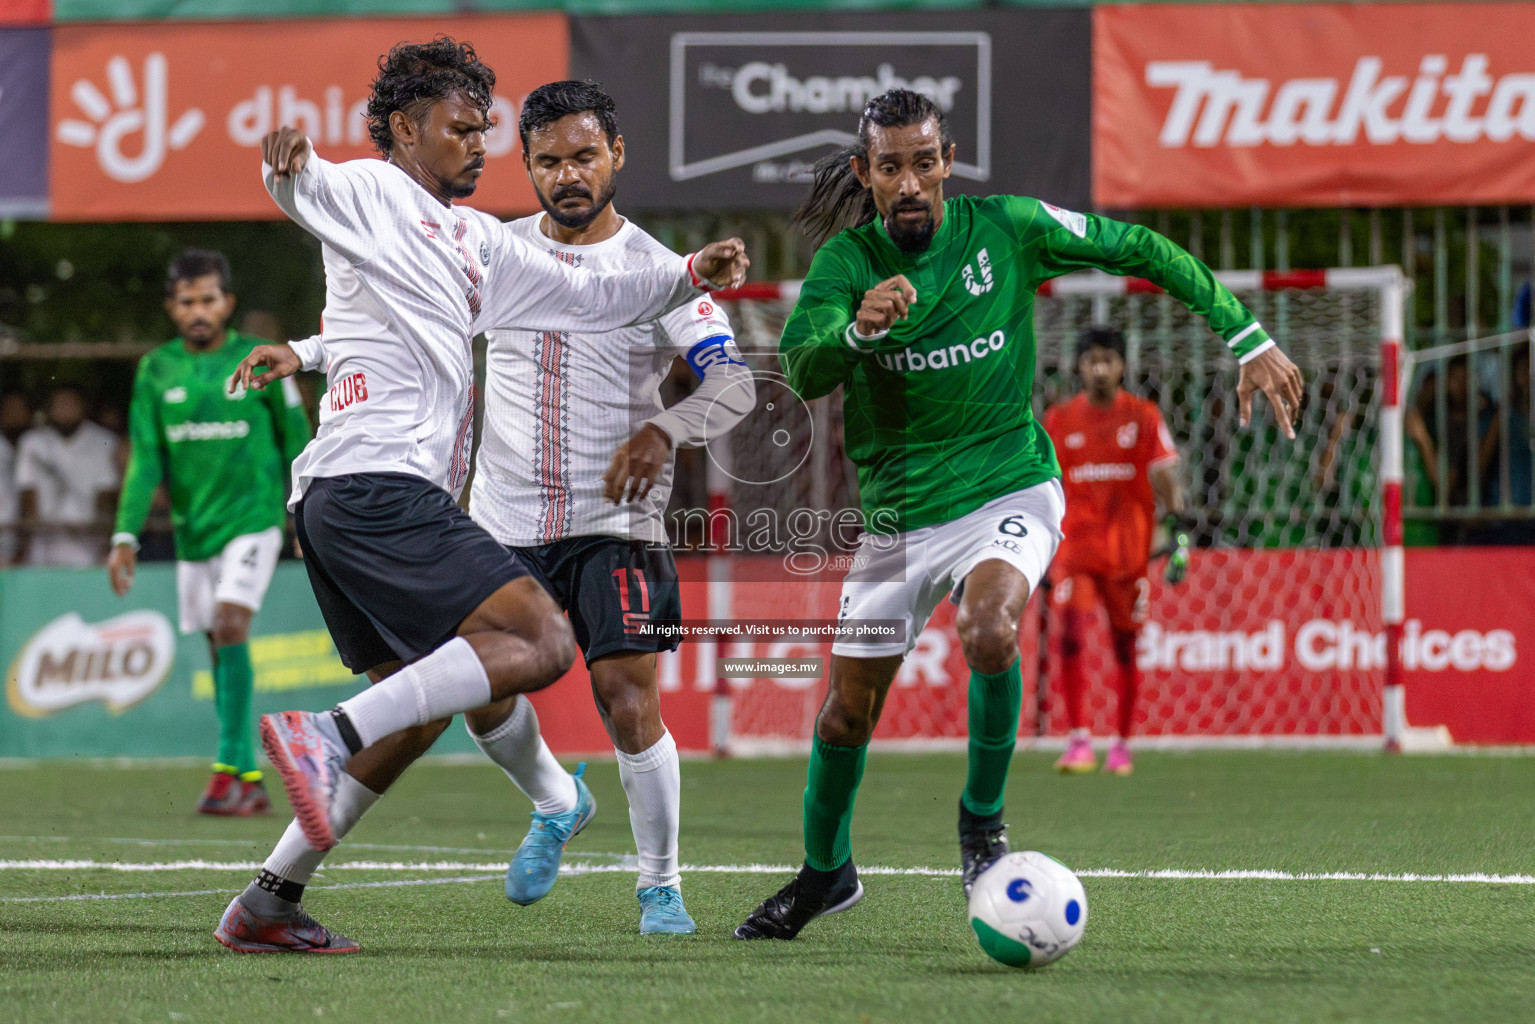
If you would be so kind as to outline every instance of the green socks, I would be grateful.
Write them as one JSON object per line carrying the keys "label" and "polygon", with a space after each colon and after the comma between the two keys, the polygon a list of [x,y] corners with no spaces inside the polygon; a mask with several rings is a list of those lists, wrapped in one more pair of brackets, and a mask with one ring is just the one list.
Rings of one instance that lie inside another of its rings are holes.
{"label": "green socks", "polygon": [[826,744],[817,735],[813,739],[803,806],[806,863],[812,868],[822,871],[836,870],[851,859],[850,827],[855,797],[864,771],[867,746],[847,747]]}
{"label": "green socks", "polygon": [[[978,816],[989,817],[1002,811],[1007,776],[1016,741],[1022,700],[1021,662],[1016,659],[1008,669],[993,675],[971,671],[968,707],[969,740],[968,745],[969,764],[967,780],[962,796],[965,807]],[[807,822],[809,798],[807,790]]]}
{"label": "green socks", "polygon": [[218,761],[220,769],[246,777],[257,771],[251,714],[254,678],[248,642],[217,648],[214,675],[217,712],[220,724]]}

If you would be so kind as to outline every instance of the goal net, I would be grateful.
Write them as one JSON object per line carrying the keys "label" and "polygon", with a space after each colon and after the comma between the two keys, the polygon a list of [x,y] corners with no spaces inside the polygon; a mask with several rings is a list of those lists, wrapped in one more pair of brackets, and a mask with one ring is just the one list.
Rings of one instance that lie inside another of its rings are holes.
{"label": "goal net", "polygon": [[[1285,440],[1270,410],[1255,408],[1251,427],[1238,428],[1236,362],[1202,320],[1146,282],[1091,272],[1059,278],[1040,292],[1034,312],[1038,346],[1034,404],[1036,415],[1076,392],[1075,334],[1089,323],[1117,326],[1127,336],[1126,388],[1157,403],[1178,445],[1194,548],[1187,579],[1175,587],[1163,582],[1164,559],[1151,563],[1148,618],[1137,653],[1142,674],[1137,735],[1188,740],[1208,737],[1327,742],[1382,734],[1391,632],[1400,629],[1399,510],[1383,519],[1382,474],[1390,476],[1391,446],[1383,441],[1383,410],[1393,407],[1402,284],[1394,268],[1364,270],[1222,274],[1305,374],[1306,392],[1295,442]],[[841,447],[841,392],[804,404],[795,399],[780,375],[775,346],[798,289],[792,284],[753,287],[725,297],[744,353],[758,377],[758,408],[750,419],[710,449],[712,505],[728,510],[736,535],[717,537],[711,618],[727,609],[736,619],[834,620],[851,532],[837,533],[838,514],[858,508],[856,476]],[[886,706],[875,740],[912,746],[956,744],[965,736],[968,674],[954,627],[954,605],[944,601],[906,660]],[[733,749],[751,750],[807,744],[826,687],[821,679],[730,679],[719,686],[730,694],[729,731]],[[1021,645],[1026,685],[1021,736],[1059,736],[1066,730],[1058,681],[1059,637],[1038,594],[1024,616]],[[1100,610],[1086,638],[1087,708],[1095,734],[1112,732],[1117,699],[1106,619]],[[780,639],[730,644],[720,653],[763,656],[826,655],[828,645]],[[1393,623],[1382,616],[1393,559],[1396,577]],[[785,572],[786,546],[809,551],[799,571]],[[750,522],[781,531],[749,543]],[[1385,413],[1387,434],[1399,422]]]}

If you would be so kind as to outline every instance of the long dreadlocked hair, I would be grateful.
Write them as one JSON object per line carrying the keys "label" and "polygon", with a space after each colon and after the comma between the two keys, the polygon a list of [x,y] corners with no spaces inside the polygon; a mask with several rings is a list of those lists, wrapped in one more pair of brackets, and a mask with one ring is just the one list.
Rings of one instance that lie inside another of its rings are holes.
{"label": "long dreadlocked hair", "polygon": [[867,165],[871,127],[905,127],[936,119],[941,151],[946,154],[953,140],[946,118],[938,105],[925,95],[906,89],[892,89],[868,101],[860,117],[857,143],[837,150],[816,162],[810,192],[796,209],[793,220],[817,248],[840,231],[868,223],[878,216],[871,190],[862,185],[852,170],[851,161],[856,158]]}

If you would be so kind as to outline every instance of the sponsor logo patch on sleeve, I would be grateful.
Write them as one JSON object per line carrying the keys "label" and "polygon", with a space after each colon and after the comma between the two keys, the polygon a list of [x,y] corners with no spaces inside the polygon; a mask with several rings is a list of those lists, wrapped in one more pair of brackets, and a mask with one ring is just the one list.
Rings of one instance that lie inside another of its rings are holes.
{"label": "sponsor logo patch on sleeve", "polygon": [[1085,238],[1087,227],[1086,217],[1082,214],[1063,209],[1046,202],[1041,201],[1040,205],[1051,216],[1075,235],[1080,238]]}

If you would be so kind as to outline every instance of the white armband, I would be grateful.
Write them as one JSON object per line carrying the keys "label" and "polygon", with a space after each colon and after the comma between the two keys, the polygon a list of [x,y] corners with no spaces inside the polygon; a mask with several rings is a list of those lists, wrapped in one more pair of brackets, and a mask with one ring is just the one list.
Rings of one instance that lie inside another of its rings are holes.
{"label": "white armband", "polygon": [[844,339],[848,346],[857,351],[863,353],[872,352],[872,347],[859,344],[859,342],[873,342],[885,338],[890,332],[888,328],[867,336],[861,333],[857,328],[857,321],[855,320],[849,324],[844,333]]}

